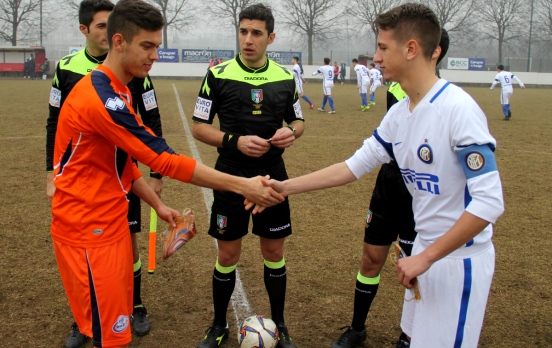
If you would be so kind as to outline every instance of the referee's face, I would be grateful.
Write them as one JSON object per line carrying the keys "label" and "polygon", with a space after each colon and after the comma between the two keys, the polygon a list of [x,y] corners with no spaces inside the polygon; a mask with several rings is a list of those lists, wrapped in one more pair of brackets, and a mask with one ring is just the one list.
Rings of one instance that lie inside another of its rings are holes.
{"label": "referee's face", "polygon": [[275,37],[275,33],[268,34],[265,21],[257,20],[243,19],[240,23],[239,34],[241,57],[245,64],[253,68],[262,67],[266,61],[266,54],[267,46],[273,42]]}

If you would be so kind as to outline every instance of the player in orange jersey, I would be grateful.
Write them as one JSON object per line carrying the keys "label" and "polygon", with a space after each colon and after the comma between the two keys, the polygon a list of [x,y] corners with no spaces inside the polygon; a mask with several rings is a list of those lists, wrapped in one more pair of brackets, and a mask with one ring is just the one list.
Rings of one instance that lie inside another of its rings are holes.
{"label": "player in orange jersey", "polygon": [[158,56],[157,48],[162,42],[163,17],[156,8],[142,1],[120,0],[110,15],[107,28],[110,51],[104,63],[77,83],[63,105],[56,134],[54,155],[55,191],[52,203],[53,218],[51,230],[56,258],[63,284],[79,328],[83,334],[92,337],[96,347],[126,347],[131,340],[129,317],[132,312],[132,251],[127,219],[128,203],[127,195],[131,190],[154,208],[160,217],[174,226],[173,218],[180,213],[164,205],[142,177],[131,156],[155,171],[178,180],[218,190],[234,191],[261,206],[270,206],[283,201],[283,197],[262,185],[260,177],[247,179],[224,174],[198,163],[194,159],[175,153],[166,143],[143,124],[132,108],[130,93],[126,85],[133,77],[145,77]]}

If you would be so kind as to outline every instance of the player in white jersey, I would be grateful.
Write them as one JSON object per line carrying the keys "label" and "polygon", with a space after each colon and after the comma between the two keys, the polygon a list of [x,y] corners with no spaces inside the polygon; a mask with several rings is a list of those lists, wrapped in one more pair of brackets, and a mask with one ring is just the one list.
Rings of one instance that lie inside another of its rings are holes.
{"label": "player in white jersey", "polygon": [[498,73],[495,77],[495,79],[490,87],[491,91],[499,82],[502,88],[501,99],[502,110],[505,116],[503,120],[509,120],[511,116],[510,101],[513,91],[512,79],[516,80],[522,89],[526,87],[517,76],[505,70],[503,65],[499,65],[497,68]]}
{"label": "player in white jersey", "polygon": [[358,59],[354,58],[352,61],[353,69],[355,71],[357,79],[357,88],[360,94],[362,103],[360,107],[361,111],[365,111],[369,110],[368,100],[367,99],[367,94],[369,87],[370,83],[370,79],[368,73],[368,69],[362,64],[358,63]]}
{"label": "player in white jersey", "polygon": [[370,105],[375,105],[375,92],[381,85],[382,76],[381,72],[377,69],[374,63],[372,63],[371,62],[369,71],[370,77]]}
{"label": "player in white jersey", "polygon": [[333,67],[329,65],[330,61],[330,58],[324,58],[324,65],[322,66],[312,74],[314,76],[322,73],[323,81],[323,86],[324,96],[321,108],[318,108],[318,110],[323,112],[327,101],[328,102],[331,110],[327,113],[334,114],[335,112],[334,103],[331,95],[331,91],[334,85],[333,78]]}
{"label": "player in white jersey", "polygon": [[436,62],[442,49],[438,46],[441,30],[437,16],[426,5],[409,3],[394,8],[377,16],[375,24],[378,34],[378,48],[374,59],[388,79],[399,83],[408,96],[392,107],[372,136],[364,141],[363,146],[349,159],[316,172],[282,182],[270,180],[269,184],[285,196],[292,194],[342,185],[355,181],[364,174],[395,158],[400,168],[406,185],[413,198],[412,206],[417,234],[411,257],[398,259],[397,270],[399,282],[410,289],[417,280],[421,293],[421,302],[412,301],[412,290],[406,291],[401,328],[411,339],[411,348],[444,347],[473,348],[477,347],[494,270],[495,254],[492,242],[492,225],[504,211],[501,183],[493,151],[497,143],[489,132],[485,116],[475,101],[460,88],[435,76]]}
{"label": "player in white jersey", "polygon": [[299,64],[299,57],[295,56],[293,58],[292,56],[293,72],[295,81],[297,89],[298,95],[309,104],[310,109],[313,109],[314,105],[311,101],[303,92],[303,87],[304,77],[303,79],[301,68]]}

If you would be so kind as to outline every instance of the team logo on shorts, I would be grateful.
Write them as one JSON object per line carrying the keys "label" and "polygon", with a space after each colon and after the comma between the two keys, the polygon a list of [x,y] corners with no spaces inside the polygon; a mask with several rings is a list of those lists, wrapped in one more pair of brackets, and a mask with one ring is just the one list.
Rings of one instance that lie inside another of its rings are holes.
{"label": "team logo on shorts", "polygon": [[120,315],[117,320],[112,327],[112,331],[115,333],[121,333],[125,331],[128,328],[129,324],[129,320],[128,316],[124,315]]}
{"label": "team logo on shorts", "polygon": [[467,155],[466,159],[466,163],[468,168],[473,171],[478,171],[484,167],[485,163],[485,159],[484,157],[481,153],[477,152],[472,152]]}
{"label": "team logo on shorts", "polygon": [[218,215],[217,213],[217,226],[219,229],[219,233],[223,234],[226,231],[224,231],[227,226],[227,217],[222,215]]}
{"label": "team logo on shorts", "polygon": [[369,210],[367,214],[366,221],[365,229],[366,228],[367,228],[370,223],[372,219],[372,212]]}
{"label": "team logo on shorts", "polygon": [[422,144],[418,149],[417,154],[418,152],[418,157],[425,163],[430,165],[433,161],[433,152],[431,148],[428,144]]}
{"label": "team logo on shorts", "polygon": [[261,89],[252,89],[251,92],[251,96],[252,100],[255,104],[254,105],[256,109],[260,109],[261,105],[260,103],[263,101],[263,90]]}

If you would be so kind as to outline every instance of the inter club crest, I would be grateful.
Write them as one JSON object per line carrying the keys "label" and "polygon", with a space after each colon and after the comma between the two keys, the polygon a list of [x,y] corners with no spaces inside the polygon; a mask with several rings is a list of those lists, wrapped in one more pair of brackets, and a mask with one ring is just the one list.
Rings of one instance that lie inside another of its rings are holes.
{"label": "inter club crest", "polygon": [[251,95],[252,101],[256,104],[258,104],[262,102],[263,100],[263,90],[261,89],[252,89],[251,91]]}

